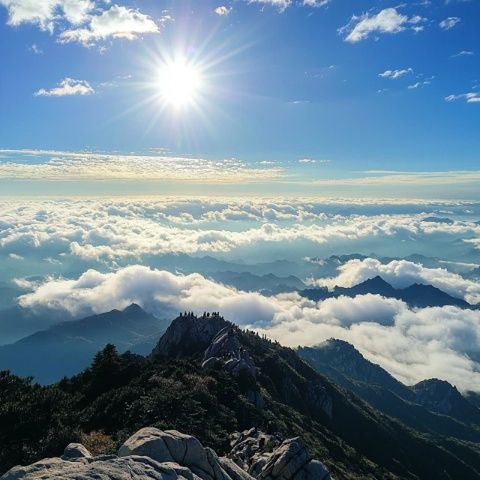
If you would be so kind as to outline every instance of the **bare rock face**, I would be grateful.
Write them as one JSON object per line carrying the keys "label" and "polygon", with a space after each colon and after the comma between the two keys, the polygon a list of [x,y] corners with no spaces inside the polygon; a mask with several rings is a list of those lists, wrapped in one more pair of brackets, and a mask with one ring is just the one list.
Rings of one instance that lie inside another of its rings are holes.
{"label": "bare rock face", "polygon": [[187,313],[181,315],[174,320],[160,339],[157,345],[152,352],[152,357],[156,358],[163,357],[177,357],[193,355],[203,352],[210,344],[219,331],[232,324],[216,313],[205,315],[198,317],[191,313]]}
{"label": "bare rock face", "polygon": [[248,372],[251,376],[255,377],[256,373],[256,367],[248,352],[242,347],[238,338],[235,332],[235,327],[231,326],[227,326],[215,335],[209,347],[205,350],[202,366],[206,367],[215,363],[221,362],[226,370],[234,375],[238,375],[242,370]]}
{"label": "bare rock face", "polygon": [[16,466],[3,475],[0,480],[44,480],[48,479],[69,480],[250,480],[258,479],[269,480],[331,480],[328,471],[324,465],[317,461],[311,459],[301,438],[294,438],[281,443],[279,438],[265,434],[255,428],[236,435],[232,443],[232,452],[226,457],[219,457],[211,448],[204,448],[196,438],[173,430],[164,431],[154,428],[143,428],[130,437],[120,448],[117,455],[101,455],[93,458],[86,448],[80,444],[68,444],[62,457],[45,459],[28,466]]}

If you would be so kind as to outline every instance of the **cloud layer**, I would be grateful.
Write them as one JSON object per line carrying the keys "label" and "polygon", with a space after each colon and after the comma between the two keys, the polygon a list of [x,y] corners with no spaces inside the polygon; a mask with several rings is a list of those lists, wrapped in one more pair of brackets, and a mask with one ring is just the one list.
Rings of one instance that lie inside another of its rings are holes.
{"label": "cloud layer", "polygon": [[350,341],[370,359],[379,363],[401,380],[410,383],[431,377],[445,378],[462,389],[480,388],[480,368],[478,354],[480,347],[480,312],[449,307],[411,310],[401,301],[373,295],[359,296],[353,299],[342,297],[316,303],[293,294],[265,297],[257,293],[247,293],[215,283],[198,274],[182,276],[138,265],[125,268],[112,273],[103,273],[93,270],[88,271],[75,280],[52,279],[42,284],[32,285],[33,291],[20,297],[19,302],[24,307],[40,311],[48,310],[65,311],[76,317],[117,308],[121,309],[134,301],[157,315],[169,317],[183,310],[205,311],[216,310],[240,325],[257,329],[290,346],[316,344],[332,336]]}
{"label": "cloud layer", "polygon": [[[280,247],[286,253],[301,247],[304,255],[311,255],[322,245],[348,250],[359,251],[363,242],[368,240],[377,250],[382,243],[400,246],[408,240],[415,250],[408,253],[433,252],[432,242],[438,242],[443,250],[455,240],[460,252],[480,247],[480,225],[470,221],[436,219],[422,213],[405,213],[410,210],[420,212],[424,209],[433,209],[426,204],[389,206],[356,203],[357,212],[345,213],[353,208],[351,204],[331,201],[315,202],[304,200],[286,200],[178,199],[161,200],[124,200],[16,202],[6,201],[0,204],[2,215],[0,222],[0,253],[23,255],[71,255],[88,260],[105,260],[134,259],[142,256],[175,253],[201,254],[234,252],[243,249],[251,255],[262,246]],[[464,211],[473,206],[447,203],[432,208],[440,210],[454,208]],[[400,213],[379,213],[389,209]]]}

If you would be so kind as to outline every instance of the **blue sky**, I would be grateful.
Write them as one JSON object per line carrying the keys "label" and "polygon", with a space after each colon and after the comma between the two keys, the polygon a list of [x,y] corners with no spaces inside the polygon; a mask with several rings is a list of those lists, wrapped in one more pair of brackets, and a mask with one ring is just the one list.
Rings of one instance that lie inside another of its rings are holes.
{"label": "blue sky", "polygon": [[[400,5],[390,1],[330,2],[293,0],[235,1],[96,1],[49,0],[32,6],[24,0],[0,0],[0,108],[0,189],[4,194],[35,193],[140,193],[177,192],[206,193],[203,184],[216,184],[221,193],[358,194],[391,195],[393,184],[398,195],[478,198],[480,136],[478,132],[480,116],[480,4],[474,0],[418,1]],[[192,104],[177,110],[160,95],[159,74],[166,58],[183,58],[203,79]],[[151,179],[128,174],[146,164],[158,166],[149,170]],[[118,164],[117,155],[122,155],[123,173],[111,175],[112,165]],[[91,152],[87,166],[78,167],[86,158],[70,152]],[[125,156],[133,152],[145,155],[131,164]],[[177,158],[196,160],[194,168]],[[91,173],[79,178],[81,168]]]}

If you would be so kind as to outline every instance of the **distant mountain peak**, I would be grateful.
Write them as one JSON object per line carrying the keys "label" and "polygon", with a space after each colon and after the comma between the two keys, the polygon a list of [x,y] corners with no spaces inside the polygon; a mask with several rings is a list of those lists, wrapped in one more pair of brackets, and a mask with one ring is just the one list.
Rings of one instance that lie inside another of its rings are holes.
{"label": "distant mountain peak", "polygon": [[465,421],[472,420],[478,424],[480,421],[480,410],[469,402],[466,398],[462,396],[455,386],[446,381],[435,378],[431,378],[422,381],[411,387],[415,393],[419,402],[426,407],[439,413],[456,416],[461,413]]}
{"label": "distant mountain peak", "polygon": [[139,304],[133,303],[132,304],[125,308],[123,311],[124,314],[133,315],[144,314],[148,313],[138,305]]}
{"label": "distant mountain peak", "polygon": [[415,283],[405,288],[395,288],[389,283],[383,279],[380,275],[377,275],[351,287],[346,287],[336,286],[331,292],[323,287],[307,289],[299,291],[300,295],[315,301],[324,300],[328,298],[343,296],[354,297],[358,295],[373,294],[379,295],[389,298],[394,298],[403,301],[412,307],[424,308],[428,307],[452,305],[462,308],[475,308],[463,299],[455,297],[432,285],[421,283]]}

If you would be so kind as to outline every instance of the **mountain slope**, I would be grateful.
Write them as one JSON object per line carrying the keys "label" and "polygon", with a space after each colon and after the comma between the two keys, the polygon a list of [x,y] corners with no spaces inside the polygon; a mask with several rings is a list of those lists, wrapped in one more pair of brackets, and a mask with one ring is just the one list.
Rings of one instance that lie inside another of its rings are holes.
{"label": "mountain slope", "polygon": [[434,388],[439,381],[429,380],[412,387],[408,387],[397,380],[382,368],[366,359],[349,343],[335,339],[331,339],[315,347],[303,347],[298,349],[298,354],[308,362],[319,372],[327,376],[346,389],[353,392],[379,410],[400,420],[407,425],[419,431],[476,442],[480,442],[480,410],[463,398],[455,388],[446,382],[440,382],[443,388]]}
{"label": "mountain slope", "polygon": [[343,287],[336,287],[331,291],[324,287],[307,289],[299,291],[300,295],[315,301],[342,296],[355,297],[356,295],[375,294],[391,298],[395,298],[403,301],[412,307],[416,307],[420,308],[451,305],[463,308],[477,308],[462,299],[456,298],[431,285],[420,284],[416,283],[408,287],[401,289],[396,289],[378,275],[352,287],[347,288]]}
{"label": "mountain slope", "polygon": [[76,441],[83,433],[91,436],[100,431],[117,447],[131,434],[145,426],[186,431],[195,436],[205,445],[213,448],[221,455],[230,450],[230,434],[256,426],[268,434],[280,433],[287,437],[302,436],[311,454],[325,462],[337,480],[357,479],[480,480],[480,452],[472,444],[418,434],[374,409],[354,395],[341,389],[306,363],[292,350],[247,331],[243,331],[218,315],[197,317],[189,313],[174,320],[148,359],[130,354],[119,355],[111,345],[97,354],[91,366],[79,375],[53,386],[42,387],[5,373],[0,374],[0,469],[31,462],[42,457],[60,455],[67,442]]}
{"label": "mountain slope", "polygon": [[46,330],[35,333],[12,344],[0,346],[0,370],[9,370],[21,376],[32,376],[36,381],[45,384],[60,380],[63,376],[70,376],[79,372],[90,364],[96,352],[101,349],[108,343],[114,343],[120,351],[132,350],[131,351],[144,354],[149,352],[160,334],[167,328],[166,322],[158,319],[142,310],[138,305],[133,304],[122,311],[114,310],[75,321],[60,323]]}

